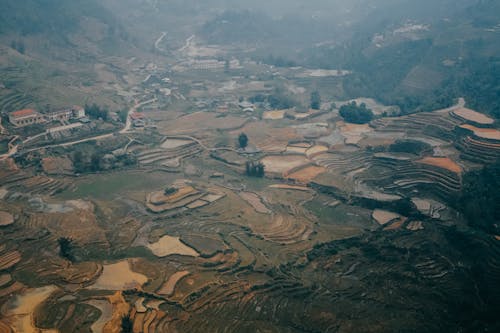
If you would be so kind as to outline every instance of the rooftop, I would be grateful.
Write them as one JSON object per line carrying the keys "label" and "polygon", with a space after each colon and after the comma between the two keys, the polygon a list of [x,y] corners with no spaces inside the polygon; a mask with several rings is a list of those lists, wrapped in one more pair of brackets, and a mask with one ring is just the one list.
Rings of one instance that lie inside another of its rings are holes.
{"label": "rooftop", "polygon": [[18,118],[34,115],[38,114],[37,113],[34,109],[25,109],[21,110],[15,111],[10,114],[11,117]]}
{"label": "rooftop", "polygon": [[130,117],[133,120],[143,119],[144,118],[144,114],[143,113],[139,113],[135,112],[131,114]]}

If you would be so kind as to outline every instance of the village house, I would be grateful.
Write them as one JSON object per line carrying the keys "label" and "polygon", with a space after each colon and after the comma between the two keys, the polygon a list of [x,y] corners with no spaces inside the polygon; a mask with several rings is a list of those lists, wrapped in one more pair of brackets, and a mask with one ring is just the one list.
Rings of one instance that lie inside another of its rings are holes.
{"label": "village house", "polygon": [[21,127],[48,122],[55,121],[68,121],[71,119],[80,119],[85,117],[85,108],[78,106],[73,106],[73,107],[66,109],[53,112],[47,114],[43,114],[39,113],[33,109],[26,109],[13,112],[9,114],[9,119],[10,123],[17,127]]}
{"label": "village house", "polygon": [[82,119],[80,118],[86,117],[85,109],[83,107],[79,106],[73,106],[71,109],[73,116],[73,118],[78,119]]}
{"label": "village house", "polygon": [[24,109],[22,110],[16,111],[9,114],[9,119],[10,123],[17,127],[22,127],[47,122],[44,116],[33,109]]}
{"label": "village house", "polygon": [[49,113],[45,115],[47,120],[50,121],[68,121],[71,119],[80,119],[86,116],[84,108],[79,106],[73,106],[73,107],[66,109],[53,112]]}
{"label": "village house", "polygon": [[132,123],[134,127],[139,128],[145,127],[145,118],[143,113],[135,112],[130,115],[132,122]]}
{"label": "village house", "polygon": [[241,109],[245,109],[252,108],[254,107],[253,103],[251,103],[247,101],[240,101],[238,105]]}
{"label": "village house", "polygon": [[46,114],[45,116],[48,121],[61,121],[63,122],[68,121],[71,119],[72,113],[70,110],[58,110],[60,111],[56,111]]}

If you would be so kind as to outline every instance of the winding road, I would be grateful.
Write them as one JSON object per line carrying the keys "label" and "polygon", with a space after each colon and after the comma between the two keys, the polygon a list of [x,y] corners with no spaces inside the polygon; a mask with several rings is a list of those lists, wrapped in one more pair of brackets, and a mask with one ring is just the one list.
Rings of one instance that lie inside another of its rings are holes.
{"label": "winding road", "polygon": [[167,32],[162,32],[161,36],[157,39],[154,45],[157,50],[162,52],[166,52],[167,51],[159,46],[160,44],[167,34]]}

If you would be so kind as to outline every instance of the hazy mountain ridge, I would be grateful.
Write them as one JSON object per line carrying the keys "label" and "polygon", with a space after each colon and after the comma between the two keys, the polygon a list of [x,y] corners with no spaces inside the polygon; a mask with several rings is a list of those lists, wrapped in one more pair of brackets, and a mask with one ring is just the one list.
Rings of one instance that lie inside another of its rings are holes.
{"label": "hazy mountain ridge", "polygon": [[4,33],[9,32],[14,32],[26,35],[49,33],[59,36],[70,32],[74,32],[78,29],[78,25],[83,17],[92,17],[102,22],[110,24],[117,24],[110,12],[100,5],[100,2],[91,0],[89,1],[40,0],[42,1],[28,0],[24,1],[6,0],[3,3],[3,9],[0,15],[0,32]]}

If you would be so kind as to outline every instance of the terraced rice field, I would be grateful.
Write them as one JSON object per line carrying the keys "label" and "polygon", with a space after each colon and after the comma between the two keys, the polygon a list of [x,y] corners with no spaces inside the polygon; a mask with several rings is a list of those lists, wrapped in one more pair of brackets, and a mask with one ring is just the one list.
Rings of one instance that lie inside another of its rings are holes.
{"label": "terraced rice field", "polygon": [[488,128],[482,128],[476,127],[472,125],[466,124],[459,126],[463,128],[473,131],[474,134],[480,138],[481,138],[500,141],[500,131],[496,129]]}
{"label": "terraced rice field", "polygon": [[166,135],[181,134],[190,134],[199,135],[200,131],[211,130],[223,130],[227,131],[239,129],[243,127],[247,121],[246,119],[234,116],[227,116],[219,119],[214,113],[202,112],[197,112],[192,114],[186,115],[171,121],[160,123],[161,133]]}
{"label": "terraced rice field", "polygon": [[273,111],[268,111],[264,112],[262,118],[265,120],[278,120],[283,119],[287,110],[277,110]]}
{"label": "terraced rice field", "polygon": [[194,142],[190,140],[176,139],[166,139],[161,145],[162,148],[167,149],[172,149],[181,147],[192,143]]}
{"label": "terraced rice field", "polygon": [[262,201],[262,198],[258,195],[254,193],[248,192],[241,192],[240,191],[239,196],[254,208],[256,212],[264,214],[270,214],[271,212]]}
{"label": "terraced rice field", "polygon": [[105,326],[112,318],[113,310],[113,306],[109,301],[105,300],[92,299],[86,303],[98,309],[101,313],[100,317],[96,322],[92,324],[91,329],[93,333],[103,332]]}
{"label": "terraced rice field", "polygon": [[103,265],[103,270],[101,275],[94,284],[90,287],[91,289],[108,290],[113,290],[118,291],[140,287],[149,280],[145,275],[132,271],[128,260],[125,260],[112,264]]}
{"label": "terraced rice field", "polygon": [[423,159],[418,161],[418,163],[421,163],[430,165],[435,166],[446,169],[452,172],[459,174],[461,174],[463,170],[462,169],[458,164],[449,158],[443,158],[427,157]]}
{"label": "terraced rice field", "polygon": [[[494,133],[492,129],[461,125],[477,134],[453,129],[463,123],[444,112],[376,119],[370,126],[341,123],[335,112],[310,120],[283,119],[286,110],[264,112],[264,122],[252,116],[222,116],[209,112],[184,113],[151,112],[166,140],[155,134],[132,132],[126,134],[144,142],[129,150],[138,160],[138,165],[124,171],[108,171],[75,177],[64,174],[56,164],[68,163],[54,150],[40,153],[45,175],[40,172],[39,165],[19,168],[13,160],[0,161],[0,180],[3,189],[0,216],[0,303],[2,312],[0,332],[12,332],[15,327],[34,332],[56,329],[60,332],[120,332],[122,316],[129,315],[135,332],[203,332],[372,331],[400,331],[424,310],[439,315],[443,307],[440,296],[459,295],[455,304],[478,294],[456,279],[466,273],[476,287],[470,258],[457,248],[440,254],[442,243],[455,241],[456,228],[448,228],[449,216],[458,216],[452,208],[439,205],[461,191],[461,175],[470,169],[459,154],[491,159],[496,156],[496,142],[477,133]],[[428,143],[434,148],[419,155],[391,152],[388,146],[401,137]],[[496,256],[489,256],[480,262],[493,286],[493,293],[500,278]],[[262,160],[268,176],[262,179],[243,175],[246,160]],[[240,132],[248,134],[249,144],[263,150],[249,155],[233,148]],[[60,255],[59,237],[72,238],[73,262]],[[497,253],[498,236],[488,235],[488,240],[478,238],[473,244]],[[391,308],[390,314],[384,317],[381,309]],[[362,320],[351,316],[362,311]],[[414,281],[426,281],[414,289]],[[190,134],[199,141],[178,134]],[[455,135],[463,135],[454,143]]]}
{"label": "terraced rice field", "polygon": [[312,233],[312,229],[308,222],[293,217],[293,216],[280,214],[273,217],[270,223],[257,227],[253,228],[254,233],[258,234],[271,241],[282,244],[292,244],[298,242],[307,240]]}
{"label": "terraced rice field", "polygon": [[247,124],[240,130],[234,131],[229,134],[233,135],[235,138],[242,132],[248,136],[250,143],[265,152],[281,152],[285,151],[290,141],[295,140],[301,140],[302,138],[295,129],[288,127],[274,127],[268,123],[263,123],[253,122]]}
{"label": "terraced rice field", "polygon": [[401,218],[402,217],[398,214],[391,212],[383,210],[378,209],[373,211],[372,216],[372,217],[375,221],[381,225],[385,225],[396,220]]}
{"label": "terraced rice field", "polygon": [[420,221],[413,221],[409,223],[408,222],[407,228],[408,230],[415,231],[423,230],[424,228],[423,223]]}
{"label": "terraced rice field", "polygon": [[12,279],[11,275],[6,273],[7,274],[4,274],[0,275],[0,288],[1,288],[8,284],[12,281]]}
{"label": "terraced rice field", "polygon": [[34,101],[33,96],[29,95],[30,94],[16,92],[12,92],[6,95],[5,95],[0,98],[0,110],[7,112],[12,112],[18,110],[25,109],[25,108],[34,106]]}
{"label": "terraced rice field", "polygon": [[160,257],[164,257],[175,254],[196,257],[200,255],[193,249],[187,246],[181,242],[179,237],[173,237],[166,235],[159,239],[156,243],[152,243],[147,246],[156,256]]}
{"label": "terraced rice field", "polygon": [[321,145],[316,145],[311,147],[306,150],[306,155],[308,158],[312,158],[320,154],[328,152],[329,148],[325,146]]}
{"label": "terraced rice field", "polygon": [[311,190],[307,187],[303,186],[298,186],[282,184],[275,184],[269,186],[270,188],[286,190],[302,191],[307,192]]}
{"label": "terraced rice field", "polygon": [[286,176],[286,178],[291,179],[300,183],[305,184],[309,183],[315,178],[319,175],[325,172],[326,172],[326,168],[319,166],[309,166],[304,168],[297,171],[291,173]]}
{"label": "terraced rice field", "polygon": [[307,147],[289,146],[286,148],[286,152],[289,153],[304,154],[305,156],[307,149]]}
{"label": "terraced rice field", "polygon": [[174,293],[175,287],[179,281],[189,275],[191,273],[188,271],[181,271],[175,273],[169,277],[158,291],[158,294],[168,296],[172,295]]}
{"label": "terraced rice field", "polygon": [[14,217],[11,213],[4,211],[0,211],[0,227],[10,225],[14,223]]}
{"label": "terraced rice field", "polygon": [[493,119],[485,115],[469,109],[465,108],[460,108],[460,109],[452,111],[452,114],[466,121],[469,121],[473,123],[484,125],[491,125],[495,122],[494,121]]}
{"label": "terraced rice field", "polygon": [[48,286],[30,290],[21,295],[19,295],[14,298],[7,304],[5,316],[12,320],[12,326],[17,332],[36,333],[40,331],[33,325],[33,314],[36,308],[46,300],[51,294],[55,292],[58,288],[54,286]]}
{"label": "terraced rice field", "polygon": [[359,143],[366,135],[374,130],[367,124],[362,125],[339,122],[336,127],[340,128],[341,135],[345,137],[345,144],[350,144],[355,145]]}
{"label": "terraced rice field", "polygon": [[265,165],[266,172],[276,174],[283,175],[287,173],[288,171],[298,167],[304,166],[310,163],[310,162],[306,157],[297,155],[286,155],[282,156],[267,156],[260,161]]}
{"label": "terraced rice field", "polygon": [[104,328],[104,332],[109,332],[118,333],[121,328],[121,321],[123,317],[129,313],[130,305],[126,301],[121,291],[117,291],[113,296],[108,297],[109,302],[112,304],[113,308],[112,318],[105,324]]}
{"label": "terraced rice field", "polygon": [[9,269],[14,266],[21,261],[21,253],[18,251],[6,251],[5,249],[1,249],[0,252],[0,271],[6,270]]}
{"label": "terraced rice field", "polygon": [[43,158],[41,162],[44,172],[49,175],[59,174],[63,174],[72,175],[73,173],[73,165],[70,159],[66,158],[53,158],[49,157],[47,158]]}

